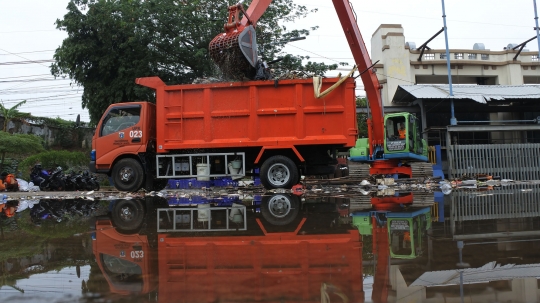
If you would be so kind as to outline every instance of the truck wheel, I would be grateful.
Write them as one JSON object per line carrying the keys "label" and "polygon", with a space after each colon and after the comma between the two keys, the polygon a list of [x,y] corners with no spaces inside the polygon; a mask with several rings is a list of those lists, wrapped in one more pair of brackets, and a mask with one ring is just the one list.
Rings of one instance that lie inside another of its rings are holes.
{"label": "truck wheel", "polygon": [[142,225],[145,213],[144,208],[140,200],[119,200],[114,206],[111,212],[112,219],[113,223],[117,228],[123,232],[128,233],[132,233],[137,232]]}
{"label": "truck wheel", "polygon": [[299,212],[300,206],[299,199],[297,196],[285,194],[276,194],[268,196],[263,196],[261,203],[261,213],[264,219],[269,223],[276,226],[281,226],[286,225],[292,222],[297,216]]}
{"label": "truck wheel", "polygon": [[299,182],[299,173],[297,168],[295,164],[292,160],[287,157],[279,155],[268,158],[261,167],[261,173],[260,175],[261,183],[264,187],[268,189],[281,188],[290,188]]}
{"label": "truck wheel", "polygon": [[129,158],[120,160],[114,167],[112,174],[114,185],[118,190],[123,191],[136,191],[141,188],[144,179],[143,170],[139,162],[134,159]]}

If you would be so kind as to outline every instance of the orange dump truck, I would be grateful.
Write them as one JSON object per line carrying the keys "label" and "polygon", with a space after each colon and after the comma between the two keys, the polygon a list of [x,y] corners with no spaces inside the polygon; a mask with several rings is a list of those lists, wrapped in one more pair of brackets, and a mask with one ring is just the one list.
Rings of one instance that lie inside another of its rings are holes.
{"label": "orange dump truck", "polygon": [[[266,188],[289,188],[298,183],[301,175],[329,174],[334,172],[338,152],[347,150],[355,145],[358,131],[356,122],[355,83],[353,78],[349,78],[327,95],[319,99],[315,97],[313,80],[257,81],[178,85],[167,85],[157,77],[137,78],[137,84],[154,89],[156,93],[156,104],[145,102],[120,103],[109,106],[97,126],[93,139],[90,169],[95,172],[109,174],[118,190],[134,191],[144,187],[148,189],[162,189],[169,179],[194,178],[203,181],[227,177],[239,178],[258,172],[262,183]],[[322,91],[336,83],[339,78],[323,79]]]}

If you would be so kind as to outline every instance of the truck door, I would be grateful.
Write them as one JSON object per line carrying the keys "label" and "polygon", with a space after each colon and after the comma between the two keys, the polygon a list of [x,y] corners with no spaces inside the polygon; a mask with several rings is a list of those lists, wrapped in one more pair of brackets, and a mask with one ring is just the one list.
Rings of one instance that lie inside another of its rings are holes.
{"label": "truck door", "polygon": [[145,125],[144,120],[141,116],[143,107],[141,104],[124,104],[110,107],[98,125],[94,137],[93,147],[96,151],[96,167],[107,169],[118,155],[130,153],[134,154],[138,152],[141,146],[145,145],[147,135],[144,127]]}

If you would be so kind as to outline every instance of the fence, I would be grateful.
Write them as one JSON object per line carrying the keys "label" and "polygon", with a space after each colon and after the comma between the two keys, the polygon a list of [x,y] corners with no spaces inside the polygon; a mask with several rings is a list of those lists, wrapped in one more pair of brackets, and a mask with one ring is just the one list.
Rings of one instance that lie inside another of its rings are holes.
{"label": "fence", "polygon": [[538,187],[522,186],[511,186],[491,191],[477,192],[464,192],[457,191],[452,193],[451,212],[451,218],[452,222],[459,222],[477,220],[523,218],[540,217],[540,191]]}
{"label": "fence", "polygon": [[467,175],[488,174],[494,176],[499,176],[504,179],[521,180],[540,180],[540,144],[533,143],[527,144],[496,144],[474,145],[452,145],[448,146],[449,173],[449,178],[459,177],[463,175]]}

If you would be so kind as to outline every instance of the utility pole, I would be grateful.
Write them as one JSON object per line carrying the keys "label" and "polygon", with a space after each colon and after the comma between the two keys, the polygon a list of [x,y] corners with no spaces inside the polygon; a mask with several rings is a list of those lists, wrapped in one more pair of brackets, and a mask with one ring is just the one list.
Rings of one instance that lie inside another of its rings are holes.
{"label": "utility pole", "polygon": [[450,124],[453,125],[457,125],[457,120],[455,117],[454,106],[453,93],[451,73],[450,58],[449,50],[448,37],[446,22],[445,6],[444,1],[445,0],[441,0],[442,2],[442,6],[444,30],[445,35],[446,51],[447,66],[448,74],[449,90],[451,101],[451,115]]}
{"label": "utility pole", "polygon": [[535,19],[534,17],[536,26],[535,28],[537,36],[537,41],[539,49],[538,51],[539,53],[538,60],[540,60],[540,31],[538,19],[537,9],[536,0],[533,0],[534,7]]}

